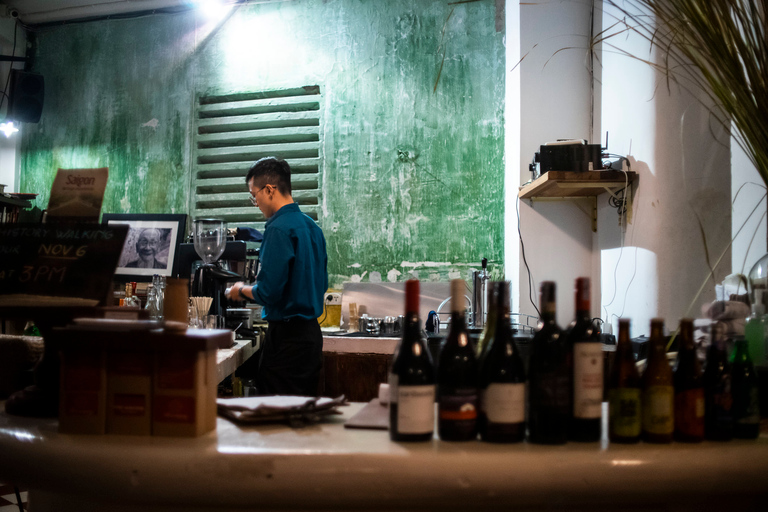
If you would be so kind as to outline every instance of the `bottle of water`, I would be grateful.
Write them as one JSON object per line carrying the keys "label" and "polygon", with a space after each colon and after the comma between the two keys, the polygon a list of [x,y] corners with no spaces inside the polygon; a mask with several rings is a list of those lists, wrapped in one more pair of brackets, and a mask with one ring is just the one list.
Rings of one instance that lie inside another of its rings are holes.
{"label": "bottle of water", "polygon": [[155,274],[153,278],[152,284],[148,292],[146,308],[149,314],[150,319],[155,320],[163,320],[163,302],[165,286],[165,277]]}

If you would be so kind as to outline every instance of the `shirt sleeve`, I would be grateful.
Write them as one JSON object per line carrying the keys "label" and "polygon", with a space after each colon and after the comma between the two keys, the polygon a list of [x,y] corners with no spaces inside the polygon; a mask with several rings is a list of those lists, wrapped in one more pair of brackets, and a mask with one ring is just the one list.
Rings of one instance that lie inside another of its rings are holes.
{"label": "shirt sleeve", "polygon": [[263,251],[260,255],[260,269],[256,283],[251,290],[255,302],[263,306],[269,306],[278,302],[284,294],[284,290],[288,280],[290,266],[293,262],[295,257],[295,250],[290,236],[282,231],[275,229],[266,230],[262,246]]}

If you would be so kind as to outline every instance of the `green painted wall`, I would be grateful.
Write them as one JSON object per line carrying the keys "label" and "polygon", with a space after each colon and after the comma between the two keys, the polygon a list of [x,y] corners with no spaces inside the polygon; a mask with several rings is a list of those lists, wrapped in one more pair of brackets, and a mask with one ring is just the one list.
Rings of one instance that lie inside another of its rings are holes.
{"label": "green painted wall", "polygon": [[[330,273],[333,286],[349,280],[403,280],[415,269],[422,280],[462,277],[485,256],[496,274],[500,274],[503,251],[504,32],[495,30],[497,18],[503,20],[494,0],[485,0],[452,6],[447,1],[297,0],[239,7],[219,24],[207,23],[192,13],[78,24],[41,30],[35,34],[34,70],[44,74],[47,88],[43,118],[38,125],[26,125],[22,145],[22,190],[42,193],[37,205],[44,207],[56,168],[108,166],[111,172],[103,212],[161,213],[186,212],[189,198],[190,131],[194,94],[223,94],[319,84],[324,93],[323,120],[324,214],[321,219],[328,243]],[[442,63],[438,88],[432,92]]]}

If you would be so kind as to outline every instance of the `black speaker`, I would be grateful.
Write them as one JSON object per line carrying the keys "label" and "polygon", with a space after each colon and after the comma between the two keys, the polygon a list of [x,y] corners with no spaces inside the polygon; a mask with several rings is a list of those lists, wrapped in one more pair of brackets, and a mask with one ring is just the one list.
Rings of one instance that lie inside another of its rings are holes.
{"label": "black speaker", "polygon": [[8,103],[7,118],[13,120],[21,122],[34,123],[39,122],[43,108],[44,90],[44,79],[41,74],[25,72],[12,68],[11,73],[10,90],[8,98]]}

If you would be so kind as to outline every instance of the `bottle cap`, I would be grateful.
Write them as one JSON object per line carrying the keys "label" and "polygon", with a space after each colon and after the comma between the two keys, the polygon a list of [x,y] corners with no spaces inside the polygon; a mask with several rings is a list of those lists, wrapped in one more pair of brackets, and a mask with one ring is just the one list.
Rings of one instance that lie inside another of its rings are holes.
{"label": "bottle cap", "polygon": [[590,311],[590,281],[588,277],[580,277],[576,279],[575,288],[575,295],[576,311]]}
{"label": "bottle cap", "polygon": [[414,279],[405,281],[405,310],[406,314],[418,312],[419,308],[419,296],[420,292],[419,287],[419,281]]}
{"label": "bottle cap", "polygon": [[464,305],[465,301],[464,296],[464,291],[466,287],[465,282],[461,279],[455,279],[451,281],[451,311],[460,312],[464,310]]}

